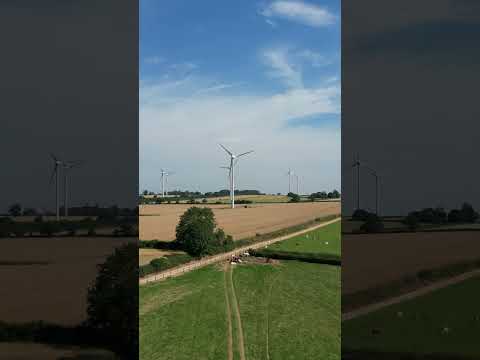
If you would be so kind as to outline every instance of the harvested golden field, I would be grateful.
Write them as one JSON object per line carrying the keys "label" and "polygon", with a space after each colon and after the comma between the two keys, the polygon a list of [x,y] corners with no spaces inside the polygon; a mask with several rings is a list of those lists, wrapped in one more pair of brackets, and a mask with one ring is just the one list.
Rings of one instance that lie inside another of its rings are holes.
{"label": "harvested golden field", "polygon": [[140,249],[139,250],[139,265],[144,265],[150,263],[151,260],[159,258],[164,257],[167,255],[169,255],[177,253],[183,253],[179,251],[164,250],[154,249],[142,248]]}
{"label": "harvested golden field", "polygon": [[[226,233],[232,235],[236,240],[252,236],[258,233],[262,234],[286,228],[328,215],[340,213],[340,202],[311,202],[307,203],[254,204],[247,207],[240,205],[234,210],[225,205],[194,205],[198,206],[209,206],[214,212],[218,226],[224,229]],[[139,231],[141,240],[175,240],[175,229],[180,217],[191,205],[177,204],[173,205],[140,205]]]}
{"label": "harvested golden field", "polygon": [[408,275],[412,275],[421,270],[429,269],[446,265],[480,258],[480,232],[470,231],[461,231],[457,232],[427,232],[383,234],[342,235],[342,293],[347,294],[381,285],[401,278]]}
{"label": "harvested golden field", "polygon": [[63,325],[75,325],[86,319],[86,301],[87,289],[95,280],[97,273],[97,264],[104,262],[107,256],[113,253],[114,249],[129,240],[125,238],[91,237],[60,237],[56,238],[0,238],[0,296],[2,303],[0,310],[0,320],[7,322],[27,322],[35,320],[42,320]]}

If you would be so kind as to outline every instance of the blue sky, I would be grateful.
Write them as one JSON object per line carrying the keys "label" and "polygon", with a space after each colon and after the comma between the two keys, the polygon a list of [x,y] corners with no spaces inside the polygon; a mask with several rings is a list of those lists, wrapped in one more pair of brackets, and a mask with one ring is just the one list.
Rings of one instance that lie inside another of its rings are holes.
{"label": "blue sky", "polygon": [[170,179],[169,187],[205,191],[217,190],[226,187],[226,178],[219,166],[226,164],[227,158],[218,145],[219,141],[239,153],[253,148],[256,152],[238,163],[238,189],[255,188],[269,193],[286,192],[289,183],[285,174],[290,167],[299,175],[302,193],[340,188],[340,1],[227,1],[170,1],[140,0],[140,190],[159,191],[159,174],[161,167],[176,172]]}

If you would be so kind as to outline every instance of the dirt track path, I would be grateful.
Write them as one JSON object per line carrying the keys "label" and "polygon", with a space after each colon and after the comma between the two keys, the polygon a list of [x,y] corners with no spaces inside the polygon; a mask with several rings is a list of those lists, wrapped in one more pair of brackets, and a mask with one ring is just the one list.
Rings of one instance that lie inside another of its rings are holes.
{"label": "dirt track path", "polygon": [[227,344],[228,348],[227,347],[228,355],[228,360],[233,360],[233,337],[232,330],[231,311],[231,307],[228,293],[227,280],[227,272],[229,272],[229,268],[230,264],[226,263],[224,266],[224,286],[226,306],[226,312],[228,332],[227,340]]}
{"label": "dirt track path", "polygon": [[246,360],[245,352],[243,332],[241,317],[240,310],[238,305],[238,301],[236,296],[234,284],[233,279],[233,269],[231,265],[227,262],[227,267],[228,277],[231,289],[232,300],[232,304],[236,319],[237,326],[237,330],[238,348],[240,356],[240,360]]}
{"label": "dirt track path", "polygon": [[456,284],[468,279],[476,276],[480,276],[480,270],[475,270],[449,279],[443,280],[414,291],[393,298],[369,305],[363,307],[344,314],[342,314],[342,322],[356,318],[381,309],[388,306],[392,305],[424,295],[436,290],[452,285]]}
{"label": "dirt track path", "polygon": [[153,282],[161,281],[171,277],[179,276],[185,273],[208,265],[229,259],[233,256],[237,256],[250,249],[259,249],[271,244],[291,238],[331,224],[335,222],[340,221],[340,217],[333,220],[327,221],[300,231],[268,240],[241,247],[229,252],[203,258],[199,260],[185,264],[157,273],[139,279],[139,284],[141,285]]}

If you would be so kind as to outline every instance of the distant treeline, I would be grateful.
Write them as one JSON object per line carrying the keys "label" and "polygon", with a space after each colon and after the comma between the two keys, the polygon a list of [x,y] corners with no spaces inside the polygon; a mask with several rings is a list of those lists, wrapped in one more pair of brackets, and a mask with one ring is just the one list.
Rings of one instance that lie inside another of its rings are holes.
{"label": "distant treeline", "polygon": [[[218,197],[229,196],[230,192],[228,189],[224,189],[214,192],[207,192],[203,193],[196,191],[195,192],[189,191],[181,191],[179,190],[169,191],[168,194],[171,197],[182,198],[186,198],[188,199],[193,198],[214,197]],[[257,190],[235,190],[235,195],[265,195],[265,194]],[[151,196],[155,197],[156,196],[160,197],[162,194],[156,194],[153,192],[147,190],[143,190],[142,196]]]}
{"label": "distant treeline", "polygon": [[336,190],[332,190],[334,191],[328,192],[328,193],[324,191],[313,193],[308,197],[311,199],[336,199],[340,198],[340,192]]}
{"label": "distant treeline", "polygon": [[[441,225],[446,224],[461,224],[476,223],[480,217],[479,213],[475,211],[472,205],[468,203],[464,203],[459,209],[452,209],[448,212],[443,208],[439,207],[435,208],[426,208],[408,213],[401,221],[409,230],[414,231],[420,228],[421,224]],[[362,209],[356,209],[352,216],[352,220],[360,221],[364,222],[360,228],[361,232],[380,232],[384,230],[383,219],[378,215]]]}
{"label": "distant treeline", "polygon": [[[138,216],[138,207],[132,208],[121,208],[115,205],[108,207],[101,207],[98,205],[83,205],[85,206],[71,207],[68,208],[68,216],[75,216],[96,217],[105,218],[115,218],[121,216]],[[25,208],[19,203],[15,203],[8,207],[8,214],[11,216],[55,216],[55,213],[51,211],[43,211],[33,208]],[[60,209],[60,214],[64,214],[64,208],[63,205]]]}
{"label": "distant treeline", "polygon": [[61,221],[44,220],[42,216],[38,216],[32,221],[15,221],[15,218],[5,217],[0,217],[0,237],[10,237],[43,236],[47,237],[58,236],[78,236],[80,233],[86,236],[98,236],[97,231],[100,228],[112,228],[111,233],[107,234],[103,231],[103,235],[114,236],[125,236],[129,237],[138,235],[137,225],[139,220],[137,216],[100,217],[94,218],[90,217],[86,217],[80,220],[59,220]]}
{"label": "distant treeline", "polygon": [[[161,203],[165,202],[172,203],[188,202],[192,204],[199,204],[201,199],[221,197],[228,197],[231,192],[227,189],[223,189],[215,192],[207,192],[203,193],[199,192],[183,191],[178,190],[169,192],[167,197],[164,198],[160,195],[146,190],[140,195],[139,204],[152,203]],[[305,196],[311,201],[334,199],[339,199],[341,195],[339,191],[335,190],[329,192],[323,191],[313,193],[309,195],[301,195],[290,192],[286,195],[291,199],[290,202],[298,202],[306,199]],[[257,190],[235,190],[235,196],[245,195],[249,196],[262,195],[267,195]],[[253,201],[243,199],[239,199],[236,204],[249,204]],[[280,196],[280,192],[275,195]]]}
{"label": "distant treeline", "polygon": [[438,224],[445,223],[472,223],[476,222],[479,218],[479,213],[474,210],[473,206],[468,203],[464,203],[460,209],[452,209],[448,212],[444,209],[439,207],[437,208],[426,208],[419,211],[414,211],[409,213],[407,217],[413,218],[412,217],[416,218],[419,222],[428,223]]}

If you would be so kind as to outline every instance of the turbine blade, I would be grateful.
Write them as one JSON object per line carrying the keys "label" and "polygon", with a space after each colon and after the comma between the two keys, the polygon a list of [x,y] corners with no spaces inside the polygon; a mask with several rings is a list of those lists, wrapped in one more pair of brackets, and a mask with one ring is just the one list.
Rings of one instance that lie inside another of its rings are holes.
{"label": "turbine blade", "polygon": [[237,158],[248,154],[251,153],[255,152],[252,150],[238,155],[237,154]]}
{"label": "turbine blade", "polygon": [[233,153],[226,148],[226,147],[221,144],[218,144],[231,156],[233,156]]}

